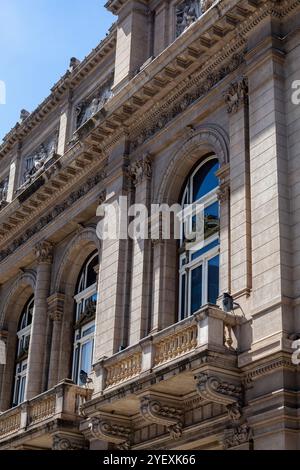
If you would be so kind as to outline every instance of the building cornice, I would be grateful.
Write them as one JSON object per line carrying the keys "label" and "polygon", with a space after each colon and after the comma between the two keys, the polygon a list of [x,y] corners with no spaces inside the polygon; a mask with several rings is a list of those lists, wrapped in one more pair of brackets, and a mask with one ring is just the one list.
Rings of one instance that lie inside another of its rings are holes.
{"label": "building cornice", "polygon": [[3,137],[3,142],[0,146],[0,159],[5,157],[11,150],[14,145],[25,137],[51,113],[62,101],[68,89],[73,89],[77,86],[98,66],[101,61],[115,49],[116,41],[116,28],[114,24],[110,29],[109,33],[89,55],[85,57],[83,61],[71,72],[68,70],[51,89],[51,93],[22,123],[18,123]]}

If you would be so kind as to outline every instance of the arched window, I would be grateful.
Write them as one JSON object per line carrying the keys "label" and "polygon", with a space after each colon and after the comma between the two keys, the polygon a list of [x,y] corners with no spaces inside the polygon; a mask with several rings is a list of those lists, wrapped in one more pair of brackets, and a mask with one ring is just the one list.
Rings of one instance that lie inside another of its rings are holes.
{"label": "arched window", "polygon": [[17,406],[24,401],[27,375],[28,357],[32,321],[34,305],[34,297],[32,296],[27,303],[24,308],[21,315],[18,327],[17,336],[17,345],[16,364],[14,385],[13,402],[13,406]]}
{"label": "arched window", "polygon": [[96,283],[97,277],[96,268],[98,265],[98,253],[93,253],[87,260],[84,265],[79,276],[76,289],[76,293],[74,297],[75,303],[75,327],[73,358],[73,381],[80,385],[85,384],[85,379],[91,371],[93,360],[94,337],[95,327],[95,319],[97,295],[97,287]]}
{"label": "arched window", "polygon": [[[217,197],[217,192],[219,184],[216,172],[219,168],[219,163],[215,156],[211,155],[199,164],[189,177],[183,192],[183,196],[181,202],[184,214],[181,224],[181,237],[179,253],[179,319],[182,319],[194,313],[207,303],[215,304],[219,293],[219,203]],[[196,234],[201,226],[201,236],[192,238],[186,234]]]}

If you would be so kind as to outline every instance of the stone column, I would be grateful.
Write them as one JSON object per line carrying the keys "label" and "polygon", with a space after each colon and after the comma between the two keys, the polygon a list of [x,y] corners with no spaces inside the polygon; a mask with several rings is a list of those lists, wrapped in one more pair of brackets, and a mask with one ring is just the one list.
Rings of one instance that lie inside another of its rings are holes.
{"label": "stone column", "polygon": [[[96,362],[104,356],[110,356],[118,351],[121,346],[126,346],[125,341],[124,330],[125,324],[128,325],[128,311],[130,287],[130,274],[128,266],[128,251],[129,241],[124,235],[122,239],[118,236],[102,240],[100,269],[99,274],[97,307],[96,312],[95,353],[94,362]],[[111,151],[109,165],[107,170],[108,174],[106,189],[107,198],[105,204],[118,204],[120,196],[128,196],[127,181],[125,166],[127,162],[126,156],[124,159],[126,147],[125,143]],[[127,210],[123,215],[125,218],[121,225],[127,230],[128,225]],[[108,223],[113,223],[112,220],[107,217]]]}
{"label": "stone column", "polygon": [[48,388],[52,388],[57,384],[59,380],[58,375],[59,368],[60,346],[61,346],[60,341],[61,332],[62,320],[64,305],[64,301],[65,297],[64,294],[56,293],[51,296],[47,299],[48,307],[48,315],[52,324],[52,334],[51,341],[50,360],[49,369],[48,384]]}
{"label": "stone column", "polygon": [[252,313],[253,320],[253,349],[259,348],[259,341],[262,349],[266,351],[265,337],[272,337],[272,348],[279,348],[282,332],[293,331],[293,317],[290,306],[290,299],[293,295],[293,280],[291,270],[291,222],[289,194],[287,136],[286,131],[286,110],[285,79],[286,73],[283,53],[270,46],[268,50],[260,51],[255,50],[248,54],[249,103],[250,119],[250,154],[251,178],[252,234],[253,285]]}
{"label": "stone column", "polygon": [[159,239],[155,240],[152,240],[153,252],[153,272],[152,291],[153,289],[152,305],[151,333],[155,333],[178,321],[178,313],[176,310],[178,288],[177,273],[177,244],[176,240]]}
{"label": "stone column", "polygon": [[[135,344],[142,338],[146,336],[150,329],[151,303],[150,299],[151,279],[151,242],[148,237],[149,233],[148,226],[148,220],[151,197],[151,180],[152,172],[150,155],[145,155],[131,166],[130,173],[135,189],[135,204],[146,208],[148,212],[147,215],[140,213],[135,216],[140,217],[141,223],[145,226],[142,230],[146,236],[139,239],[133,239],[133,260],[132,271],[131,294],[130,311],[129,334],[129,345]],[[147,218],[143,219],[144,215]]]}
{"label": "stone column", "polygon": [[230,212],[231,232],[230,236],[231,240],[231,292],[236,298],[245,295],[249,295],[251,290],[252,282],[251,241],[251,223],[250,178],[249,147],[249,121],[248,98],[248,86],[247,79],[243,77],[231,84],[225,96],[229,116],[230,142]]}
{"label": "stone column", "polygon": [[28,366],[27,383],[25,395],[27,400],[31,399],[42,392],[43,367],[44,359],[46,335],[47,315],[47,299],[49,295],[51,276],[52,254],[52,247],[51,243],[45,241],[38,244],[35,248],[35,252],[38,263],[37,270],[37,275],[36,286],[34,296],[34,308],[29,351]]}

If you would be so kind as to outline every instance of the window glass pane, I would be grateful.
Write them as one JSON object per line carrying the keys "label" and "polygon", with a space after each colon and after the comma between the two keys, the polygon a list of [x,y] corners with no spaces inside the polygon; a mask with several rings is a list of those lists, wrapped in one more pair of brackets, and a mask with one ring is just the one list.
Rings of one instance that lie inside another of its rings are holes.
{"label": "window glass pane", "polygon": [[87,342],[82,345],[81,356],[80,371],[82,370],[86,372],[88,374],[91,372],[92,362],[93,345],[93,341],[92,340]]}
{"label": "window glass pane", "polygon": [[219,163],[216,159],[212,159],[202,166],[199,169],[193,178],[193,202],[198,200],[209,192],[218,187],[219,183],[218,178],[214,175],[219,168]]}
{"label": "window glass pane", "polygon": [[78,372],[79,354],[79,347],[76,347],[74,354],[74,357],[73,362],[74,360],[73,367],[73,379],[76,384],[78,381]]}
{"label": "window glass pane", "polygon": [[95,325],[94,325],[90,327],[83,332],[82,337],[83,337],[87,336],[95,331]]}
{"label": "window glass pane", "polygon": [[207,252],[212,249],[218,246],[220,242],[219,243],[219,238],[217,239],[205,246],[201,249],[196,251],[197,252],[192,252],[191,259],[193,260],[199,257]]}
{"label": "window glass pane", "polygon": [[208,261],[208,302],[214,304],[215,304],[217,299],[219,295],[219,256],[216,256]]}
{"label": "window glass pane", "polygon": [[198,310],[201,306],[202,304],[202,265],[201,265],[191,271],[191,312],[192,314]]}
{"label": "window glass pane", "polygon": [[89,263],[87,271],[87,278],[86,287],[88,287],[92,285],[96,282],[96,273],[94,269],[98,263],[98,258],[97,256]]}
{"label": "window glass pane", "polygon": [[22,403],[24,401],[25,391],[26,380],[26,376],[22,377],[21,380],[20,390],[19,397],[19,403]]}
{"label": "window glass pane", "polygon": [[219,204],[220,203],[216,202],[211,205],[205,208],[204,211],[204,238],[206,239],[208,238],[219,231]]}
{"label": "window glass pane", "polygon": [[180,319],[184,319],[185,317],[185,298],[186,280],[186,276],[184,273],[181,277],[181,297],[180,314]]}

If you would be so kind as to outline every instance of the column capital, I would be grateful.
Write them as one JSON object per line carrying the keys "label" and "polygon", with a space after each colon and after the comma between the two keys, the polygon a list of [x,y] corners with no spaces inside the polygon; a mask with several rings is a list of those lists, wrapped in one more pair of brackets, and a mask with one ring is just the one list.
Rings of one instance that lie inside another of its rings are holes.
{"label": "column capital", "polygon": [[53,250],[53,246],[50,242],[46,241],[42,241],[37,244],[34,248],[35,255],[38,262],[41,263],[51,264],[52,262]]}
{"label": "column capital", "polygon": [[131,179],[134,185],[136,186],[141,183],[146,179],[150,180],[152,176],[152,164],[151,157],[149,153],[146,153],[138,160],[132,163],[129,168],[129,176]]}
{"label": "column capital", "polygon": [[227,112],[230,114],[235,113],[239,110],[240,106],[244,104],[244,105],[248,104],[248,77],[242,77],[231,83],[229,87],[224,94],[225,103],[227,107]]}

